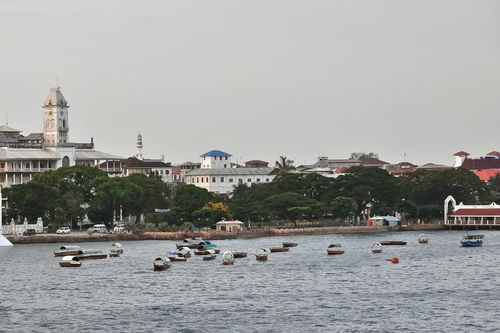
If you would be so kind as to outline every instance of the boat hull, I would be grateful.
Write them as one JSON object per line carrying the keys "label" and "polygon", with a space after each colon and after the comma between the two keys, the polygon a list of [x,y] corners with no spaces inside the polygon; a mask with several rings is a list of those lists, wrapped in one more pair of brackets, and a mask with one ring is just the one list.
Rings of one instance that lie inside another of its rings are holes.
{"label": "boat hull", "polygon": [[384,246],[385,244],[385,246],[392,245],[405,245],[408,243],[405,241],[383,241],[379,243]]}
{"label": "boat hull", "polygon": [[256,254],[258,255],[254,255],[256,256],[256,260],[259,261],[267,261],[268,259],[268,255],[266,254]]}
{"label": "boat hull", "polygon": [[216,257],[216,255],[207,255],[203,257],[203,260],[206,261],[214,260]]}
{"label": "boat hull", "polygon": [[247,253],[245,252],[233,252],[234,259],[235,258],[242,258],[247,257]]}
{"label": "boat hull", "polygon": [[223,260],[222,264],[225,265],[232,265],[234,264],[234,260]]}
{"label": "boat hull", "polygon": [[162,271],[167,269],[171,266],[169,265],[154,265],[154,271]]}
{"label": "boat hull", "polygon": [[382,250],[380,249],[372,249],[372,253],[382,253]]}
{"label": "boat hull", "polygon": [[287,247],[283,247],[281,248],[270,248],[270,252],[274,253],[279,252],[285,252],[289,251],[289,248]]}
{"label": "boat hull", "polygon": [[288,242],[283,242],[283,247],[294,247],[298,246],[298,243]]}
{"label": "boat hull", "polygon": [[419,238],[418,243],[423,244],[427,244],[428,242],[428,240],[420,240]]}
{"label": "boat hull", "polygon": [[187,258],[183,257],[167,257],[169,258],[171,262],[186,262],[187,260]]}
{"label": "boat hull", "polygon": [[61,262],[59,263],[60,267],[81,267],[81,262]]}
{"label": "boat hull", "polygon": [[461,246],[464,247],[478,247],[482,246],[483,242],[481,241],[461,241]]}
{"label": "boat hull", "polygon": [[345,250],[327,250],[328,255],[340,255],[345,253]]}
{"label": "boat hull", "polygon": [[78,256],[81,260],[90,259],[103,259],[107,258],[107,254],[96,254],[92,255],[82,255]]}
{"label": "boat hull", "polygon": [[79,251],[80,250],[68,250],[66,251],[54,251],[54,255],[57,257],[68,256],[74,255],[78,255]]}

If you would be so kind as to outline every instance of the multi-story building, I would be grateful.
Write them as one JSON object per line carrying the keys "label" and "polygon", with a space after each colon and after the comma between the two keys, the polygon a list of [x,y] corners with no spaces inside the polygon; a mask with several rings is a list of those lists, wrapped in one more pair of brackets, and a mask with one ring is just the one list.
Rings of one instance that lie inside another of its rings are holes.
{"label": "multi-story building", "polygon": [[227,194],[232,192],[237,185],[243,184],[250,186],[254,184],[271,182],[275,176],[271,174],[274,168],[264,167],[243,167],[231,168],[232,163],[231,160],[232,155],[218,150],[213,150],[200,156],[201,158],[201,168],[193,170],[187,173],[186,178],[186,183],[194,185],[206,189],[210,192]]}
{"label": "multi-story building", "polygon": [[13,129],[7,125],[0,126],[0,186],[5,187],[30,181],[34,174],[67,166],[82,165],[98,167],[106,171],[111,175],[121,172],[121,163],[122,157],[94,150],[94,143],[92,138],[89,143],[77,143],[69,141],[69,106],[61,92],[60,87],[51,88],[48,95],[43,104],[43,132],[30,134],[26,136],[21,135],[21,130]]}

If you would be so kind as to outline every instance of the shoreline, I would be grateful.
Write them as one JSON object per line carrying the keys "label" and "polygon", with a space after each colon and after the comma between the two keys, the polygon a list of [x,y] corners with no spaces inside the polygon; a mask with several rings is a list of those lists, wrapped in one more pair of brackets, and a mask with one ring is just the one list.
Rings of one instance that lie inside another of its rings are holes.
{"label": "shoreline", "polygon": [[14,244],[58,243],[96,242],[117,241],[163,240],[181,240],[192,237],[201,237],[207,240],[241,239],[266,237],[289,236],[317,235],[338,234],[377,233],[405,231],[447,230],[443,224],[413,224],[411,225],[395,227],[379,226],[324,227],[306,228],[266,229],[246,230],[239,232],[226,232],[213,230],[206,232],[146,232],[138,234],[128,233],[102,234],[93,234],[65,235],[47,234],[31,236],[5,236]]}

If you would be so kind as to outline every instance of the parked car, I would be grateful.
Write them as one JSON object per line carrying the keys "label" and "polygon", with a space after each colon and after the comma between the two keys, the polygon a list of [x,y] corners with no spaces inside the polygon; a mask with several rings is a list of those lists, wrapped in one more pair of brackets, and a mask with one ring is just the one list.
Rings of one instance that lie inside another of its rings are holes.
{"label": "parked car", "polygon": [[120,224],[118,225],[116,225],[113,230],[115,232],[121,232],[125,231],[125,229],[124,225]]}
{"label": "parked car", "polygon": [[94,232],[99,233],[106,233],[107,231],[106,225],[104,224],[96,224],[90,229]]}
{"label": "parked car", "polygon": [[23,232],[23,236],[34,236],[36,234],[36,230],[34,229],[27,229],[27,230]]}
{"label": "parked car", "polygon": [[71,231],[72,230],[68,227],[63,227],[59,228],[56,232],[58,234],[69,234]]}

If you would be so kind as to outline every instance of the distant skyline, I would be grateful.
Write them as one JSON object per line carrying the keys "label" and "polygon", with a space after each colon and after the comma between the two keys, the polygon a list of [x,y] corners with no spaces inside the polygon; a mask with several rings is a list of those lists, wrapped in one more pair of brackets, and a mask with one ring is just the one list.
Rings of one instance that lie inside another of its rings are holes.
{"label": "distant skyline", "polygon": [[313,1],[282,0],[260,1],[146,1],[0,0],[0,90],[0,119],[3,124],[8,113],[9,126],[23,130],[23,134],[42,131],[42,104],[51,86],[59,85],[69,104],[69,141],[86,142],[93,136],[97,149],[126,157],[134,155],[137,133],[143,134],[144,158],[160,158],[163,153],[169,162],[198,161],[201,154],[216,148],[231,153],[238,162],[254,159],[266,160],[273,164],[281,154],[295,161],[296,165],[314,163],[318,157],[347,158],[353,152],[376,152],[382,160],[395,163],[405,160],[421,165],[429,162],[453,165],[453,153],[463,150],[476,157],[500,148],[500,41],[500,1],[464,1],[460,0],[410,1],[391,0]]}

